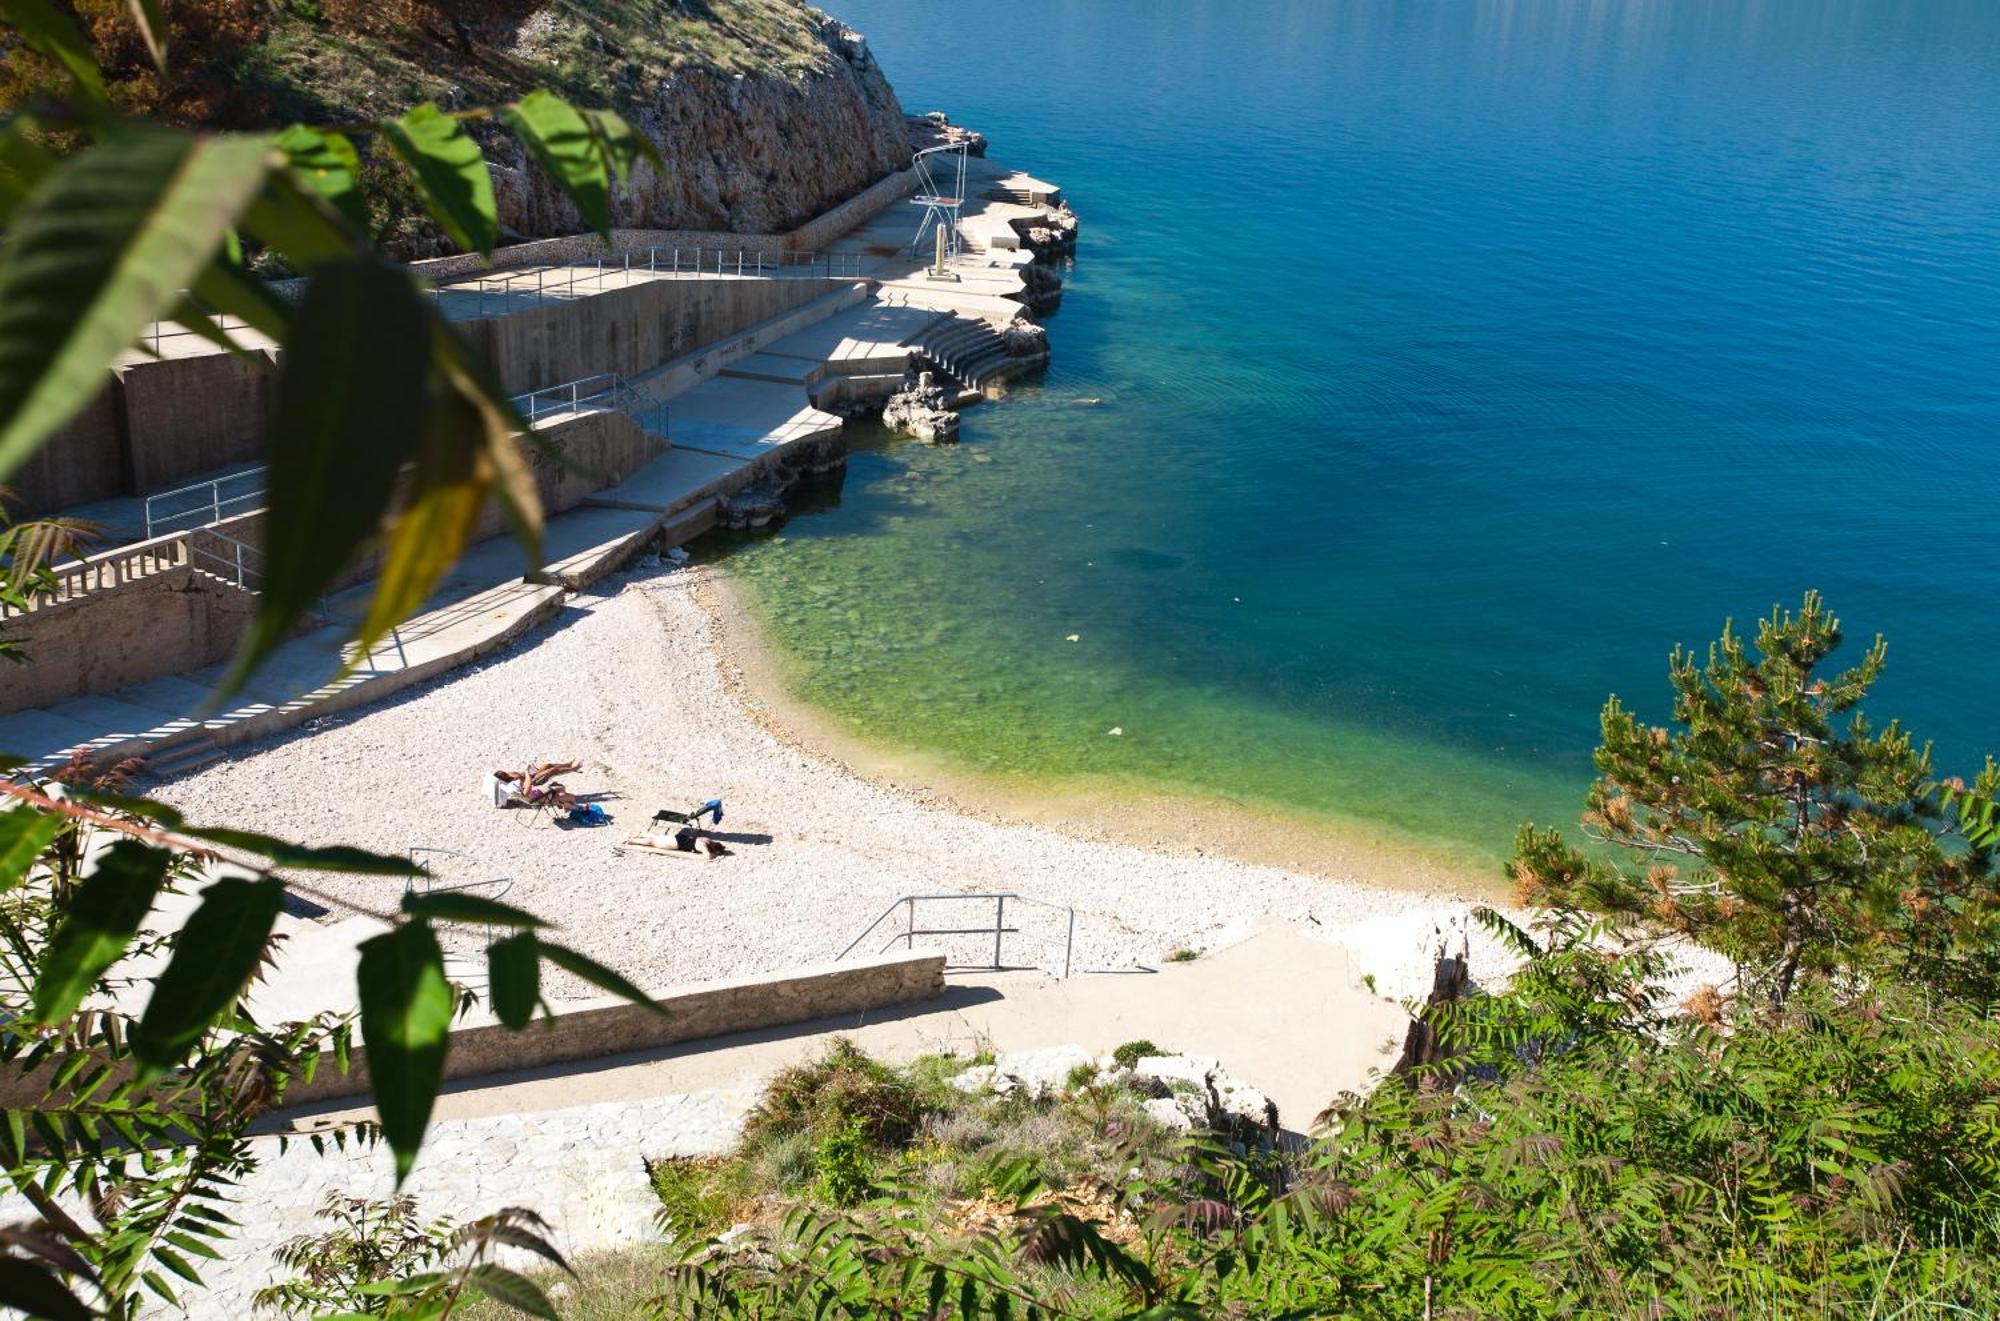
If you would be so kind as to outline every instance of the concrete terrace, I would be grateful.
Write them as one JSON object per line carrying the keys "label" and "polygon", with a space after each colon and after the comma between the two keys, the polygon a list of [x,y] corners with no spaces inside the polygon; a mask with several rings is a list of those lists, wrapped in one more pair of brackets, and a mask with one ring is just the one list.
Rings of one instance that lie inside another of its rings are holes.
{"label": "concrete terrace", "polygon": [[[850,386],[898,380],[928,334],[970,320],[1001,327],[1022,312],[1030,261],[1012,225],[1041,215],[1038,207],[978,196],[986,191],[1026,195],[1023,179],[992,162],[975,159],[961,231],[966,245],[949,282],[929,278],[926,258],[912,253],[917,208],[895,202],[830,245],[819,269],[856,270],[855,282],[633,377],[617,399],[588,407],[668,407],[671,420],[666,452],[547,522],[542,564],[526,564],[515,541],[503,535],[473,546],[424,606],[365,657],[344,642],[374,589],[367,582],[330,597],[319,624],[281,647],[241,693],[221,695],[227,663],[0,717],[0,747],[40,771],[83,751],[97,758],[145,756],[152,772],[169,776],[212,761],[227,746],[383,698],[508,644],[559,616],[568,595],[618,567],[645,545],[681,545],[717,524],[721,502],[799,446],[837,435],[843,420],[815,403],[837,406]],[[657,267],[601,262],[507,267],[438,287],[439,305],[455,320],[501,316],[554,299],[585,299],[652,280],[694,278]],[[143,498],[127,496],[72,511],[100,525],[107,546],[136,541],[145,535]],[[216,345],[165,323],[147,341],[164,358],[220,353]],[[175,485],[242,476],[247,465],[237,464]],[[756,279],[729,271],[701,279]],[[572,415],[537,418],[539,430]]]}

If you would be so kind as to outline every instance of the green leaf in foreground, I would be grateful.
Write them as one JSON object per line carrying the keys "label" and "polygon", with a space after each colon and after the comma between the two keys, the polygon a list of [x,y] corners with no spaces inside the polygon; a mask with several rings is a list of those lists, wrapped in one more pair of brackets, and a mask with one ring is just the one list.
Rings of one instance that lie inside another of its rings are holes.
{"label": "green leaf in foreground", "polygon": [[540,998],[539,981],[539,962],[541,954],[538,938],[530,931],[524,931],[491,943],[488,947],[489,993],[492,1010],[502,1024],[512,1030],[522,1030],[530,1022]]}
{"label": "green leaf in foreground", "polygon": [[428,103],[382,125],[384,141],[410,171],[432,215],[458,246],[488,254],[498,241],[498,218],[490,174],[482,152],[460,122]]}
{"label": "green leaf in foreground", "polygon": [[25,120],[19,118],[0,130],[0,225],[4,225],[29,196],[42,179],[57,166],[57,158],[46,148],[27,135]]}
{"label": "green leaf in foreground", "polygon": [[357,976],[362,1033],[381,1129],[394,1154],[398,1186],[410,1173],[441,1083],[454,999],[443,969],[443,954],[432,930],[419,921],[363,942]]}
{"label": "green leaf in foreground", "polygon": [[19,1257],[0,1256],[0,1305],[27,1317],[43,1318],[47,1321],[92,1321],[98,1314],[78,1299],[52,1272],[37,1264]]}
{"label": "green leaf in foreground", "polygon": [[224,690],[233,692],[311,608],[364,543],[376,534],[389,510],[400,468],[416,451],[425,415],[425,382],[431,351],[430,318],[408,274],[378,263],[342,260],[319,268],[297,312],[277,391],[268,472],[269,507],[264,549],[271,570]]}
{"label": "green leaf in foreground", "polygon": [[[456,561],[478,527],[479,516],[496,479],[486,413],[479,398],[470,396],[447,378],[434,389],[409,497],[394,524],[369,610],[357,633],[357,654],[364,653],[421,604]],[[511,438],[502,438],[501,446],[512,446]]]}
{"label": "green leaf in foreground", "polygon": [[667,1013],[653,998],[621,975],[590,958],[568,947],[542,941],[539,946],[546,958],[557,966],[586,981],[633,1003],[646,1007],[663,1016]]}
{"label": "green leaf in foreground", "polygon": [[150,322],[167,313],[216,254],[270,170],[274,155],[264,137],[201,137],[163,129],[126,127],[109,134],[95,147],[70,158],[43,181],[13,215],[0,257],[0,480],[105,386],[107,369]]}
{"label": "green leaf in foreground", "polygon": [[22,806],[0,814],[0,893],[20,885],[34,861],[64,829],[64,817]]}
{"label": "green leaf in foreground", "polygon": [[482,1263],[472,1267],[468,1274],[470,1283],[489,1298],[505,1306],[548,1321],[559,1321],[558,1314],[542,1289],[526,1276],[491,1263]]}
{"label": "green leaf in foreground", "polygon": [[294,124],[285,129],[277,138],[276,145],[283,151],[294,174],[330,203],[349,221],[359,228],[367,225],[366,203],[359,185],[361,165],[358,153],[352,143],[341,133]]}
{"label": "green leaf in foreground", "polygon": [[413,891],[404,896],[402,907],[406,914],[435,921],[527,928],[545,927],[548,923],[517,907],[460,891]]}
{"label": "green leaf in foreground", "polygon": [[0,0],[0,21],[13,28],[30,47],[62,65],[79,89],[92,99],[101,102],[105,99],[105,86],[93,52],[83,34],[72,19],[47,0]]}
{"label": "green leaf in foreground", "polygon": [[607,238],[610,230],[609,189],[606,156],[592,127],[575,108],[550,92],[540,89],[501,111],[504,120],[522,141],[541,168],[573,201],[586,224]]}
{"label": "green leaf in foreground", "polygon": [[52,939],[34,993],[34,1017],[44,1024],[68,1018],[99,978],[126,950],[155,899],[172,859],[169,852],[123,838],[106,849],[71,901],[68,911]]}
{"label": "green leaf in foreground", "polygon": [[423,869],[406,857],[380,854],[345,845],[314,847],[297,845],[267,834],[230,828],[183,826],[176,833],[262,856],[275,868],[345,872],[357,874],[404,877],[421,875]]}
{"label": "green leaf in foreground", "polygon": [[160,977],[143,1016],[129,1041],[145,1077],[155,1076],[178,1063],[206,1029],[232,1006],[261,961],[283,900],[284,886],[274,879],[223,878],[210,885],[177,938],[170,963]]}
{"label": "green leaf in foreground", "polygon": [[583,109],[580,113],[596,137],[608,170],[629,185],[639,163],[644,160],[663,178],[668,174],[666,164],[651,138],[635,128],[621,116],[610,110]]}

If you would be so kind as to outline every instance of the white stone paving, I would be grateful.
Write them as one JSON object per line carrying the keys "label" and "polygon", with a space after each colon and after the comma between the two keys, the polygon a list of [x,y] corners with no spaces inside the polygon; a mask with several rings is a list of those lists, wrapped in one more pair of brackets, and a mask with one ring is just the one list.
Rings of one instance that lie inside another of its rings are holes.
{"label": "white stone paving", "polygon": [[[653,1238],[657,1205],[643,1165],[649,1159],[720,1154],[735,1146],[746,1114],[763,1088],[759,1079],[737,1087],[537,1113],[434,1123],[407,1186],[423,1215],[468,1220],[510,1206],[530,1207],[551,1223],[553,1243],[567,1256]],[[291,1237],[320,1231],[313,1214],[329,1193],[386,1198],[393,1190],[393,1165],[386,1145],[338,1150],[329,1143],[323,1156],[304,1137],[256,1139],[260,1167],[244,1180],[231,1212],[240,1221],[236,1239],[220,1246],[225,1260],[204,1264],[205,1291],[190,1291],[181,1315],[201,1321],[247,1318],[253,1293],[279,1278],[272,1251]],[[19,1198],[0,1203],[0,1222],[32,1218],[32,1211]]]}

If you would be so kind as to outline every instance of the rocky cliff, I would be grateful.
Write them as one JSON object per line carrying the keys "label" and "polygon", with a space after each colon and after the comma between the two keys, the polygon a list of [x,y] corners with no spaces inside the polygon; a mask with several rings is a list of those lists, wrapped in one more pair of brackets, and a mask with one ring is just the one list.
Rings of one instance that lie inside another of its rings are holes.
{"label": "rocky cliff", "polygon": [[[896,95],[861,35],[834,20],[815,25],[819,49],[811,62],[783,73],[745,74],[704,67],[676,69],[628,95],[623,110],[659,147],[669,169],[663,177],[646,165],[614,202],[614,223],[621,227],[771,233],[788,230],[908,163],[910,152]],[[583,227],[569,201],[532,166],[514,140],[497,134],[488,144],[502,224],[520,238],[575,233]]]}
{"label": "rocky cliff", "polygon": [[[548,88],[582,106],[614,108],[654,138],[669,168],[663,175],[647,170],[616,198],[614,223],[622,227],[771,233],[788,230],[908,163],[910,151],[897,98],[861,35],[800,0],[216,0],[174,0],[169,5],[170,69],[162,78],[140,52],[118,0],[91,0],[91,11],[115,15],[90,28],[118,104],[171,122],[242,129],[300,121],[353,127],[432,101],[449,110],[505,104],[536,88]],[[509,241],[581,232],[581,220],[508,135],[477,128],[493,164],[501,220]],[[396,168],[359,133],[370,190],[378,199],[377,239],[404,257],[442,256],[452,249],[419,213]],[[0,45],[0,111],[65,85],[60,67],[29,52]]]}

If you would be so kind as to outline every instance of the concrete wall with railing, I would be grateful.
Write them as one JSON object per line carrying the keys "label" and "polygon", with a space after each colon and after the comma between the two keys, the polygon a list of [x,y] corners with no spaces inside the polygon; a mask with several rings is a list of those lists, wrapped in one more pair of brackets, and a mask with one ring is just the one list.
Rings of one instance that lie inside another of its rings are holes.
{"label": "concrete wall with railing", "polygon": [[8,666],[0,686],[0,715],[54,705],[82,696],[109,694],[148,680],[191,671],[224,659],[233,652],[255,609],[255,596],[235,582],[236,542],[257,536],[263,515],[251,514],[208,529],[172,534],[100,554],[60,568],[58,591],[26,613],[10,613],[0,621],[0,636],[23,644],[28,663]]}
{"label": "concrete wall with railing", "polygon": [[509,393],[535,391],[602,371],[630,377],[855,282],[823,279],[742,280],[651,280],[569,301],[553,301],[504,317],[461,323],[460,331],[493,365]]}
{"label": "concrete wall with railing", "polygon": [[478,254],[459,254],[412,263],[412,270],[424,279],[436,282],[462,278],[490,270],[594,261],[608,255],[657,247],[776,254],[817,252],[915,191],[915,172],[906,169],[884,177],[854,197],[785,234],[744,234],[714,231],[640,229],[613,229],[609,245],[596,234],[570,235],[515,244],[496,249],[489,259]]}

